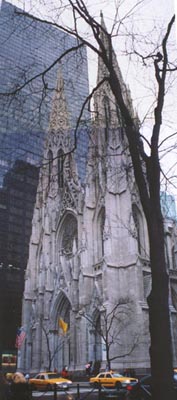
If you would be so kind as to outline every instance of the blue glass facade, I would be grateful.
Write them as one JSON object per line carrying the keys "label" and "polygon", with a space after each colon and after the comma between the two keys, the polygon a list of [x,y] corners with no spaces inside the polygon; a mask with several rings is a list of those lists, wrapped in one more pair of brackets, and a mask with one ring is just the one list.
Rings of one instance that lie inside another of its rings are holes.
{"label": "blue glass facade", "polygon": [[[76,120],[79,114],[83,102],[88,94],[88,77],[86,51],[83,47],[76,52],[70,52],[60,63],[56,63],[45,75],[33,78],[47,69],[60,57],[62,53],[77,45],[75,38],[52,26],[17,14],[19,10],[9,3],[3,1],[1,6],[0,15],[0,112],[1,116],[0,133],[1,148],[0,151],[0,184],[2,187],[3,181],[3,177],[9,168],[13,166],[15,160],[20,159],[33,164],[39,164],[41,158],[43,145],[43,138],[48,127],[49,115],[51,108],[51,102],[56,84],[57,73],[59,66],[61,67],[65,85],[66,97],[70,119],[70,125],[74,128]],[[88,135],[79,134],[78,152],[83,151],[86,155],[87,151]],[[79,161],[79,171],[82,177],[84,177],[85,164]],[[89,116],[85,113],[83,117],[86,120]],[[18,88],[24,85],[23,89],[19,91]],[[12,93],[12,95],[4,95],[8,93]],[[83,159],[79,155],[78,160]]]}

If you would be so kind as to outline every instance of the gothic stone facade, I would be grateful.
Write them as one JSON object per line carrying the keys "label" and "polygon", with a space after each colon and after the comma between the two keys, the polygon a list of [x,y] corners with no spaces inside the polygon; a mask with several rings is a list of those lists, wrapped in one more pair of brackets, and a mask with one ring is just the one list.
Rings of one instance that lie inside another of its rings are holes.
{"label": "gothic stone facade", "polygon": [[[97,92],[94,99],[95,115],[94,122],[88,130],[82,128],[82,134],[89,136],[89,146],[80,157],[87,158],[86,180],[81,180],[78,171],[78,159],[73,151],[74,137],[70,127],[64,83],[61,70],[58,75],[57,90],[53,103],[49,131],[45,146],[43,166],[41,170],[32,228],[23,304],[23,325],[27,332],[26,340],[21,349],[18,367],[24,371],[37,372],[44,369],[61,370],[65,364],[73,371],[84,371],[87,361],[98,362],[105,369],[107,361],[107,345],[110,345],[109,357],[112,367],[121,370],[128,367],[141,371],[149,368],[149,359],[148,308],[146,299],[151,287],[151,280],[147,228],[135,183],[126,139],[120,114],[106,82]],[[177,233],[174,221],[166,220],[165,227],[168,266],[171,279],[171,289],[170,304],[173,329],[174,359],[175,363],[177,293],[176,237]],[[120,76],[125,98],[133,114],[130,95],[121,77],[121,73],[115,59],[115,65]],[[102,79],[106,71],[99,59],[98,68],[98,82]],[[60,318],[68,325],[65,334],[59,325]]]}

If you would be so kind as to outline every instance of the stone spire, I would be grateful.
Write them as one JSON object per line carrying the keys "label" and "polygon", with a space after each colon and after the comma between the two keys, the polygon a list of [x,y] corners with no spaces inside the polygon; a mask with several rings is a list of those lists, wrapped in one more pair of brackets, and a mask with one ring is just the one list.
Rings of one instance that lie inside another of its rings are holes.
{"label": "stone spire", "polygon": [[[102,42],[104,46],[107,53],[107,56],[112,58],[113,62],[113,65],[116,71],[120,81],[121,85],[123,85],[125,86],[121,72],[117,60],[114,50],[112,46],[112,41],[109,39],[111,39],[106,27],[103,16],[103,14],[101,11],[100,15],[101,19],[101,23],[100,36]],[[98,62],[98,74],[97,81],[99,82],[102,78],[108,74],[109,74],[107,69],[102,60],[100,56]]]}
{"label": "stone spire", "polygon": [[[107,31],[102,12],[100,14],[101,19],[100,38],[103,44],[107,54],[108,58],[112,58],[112,62],[114,70],[115,70],[119,80],[121,87],[124,100],[130,111],[132,115],[134,114],[133,110],[132,101],[129,88],[126,87],[116,56],[115,52],[112,46],[112,42],[111,37]],[[96,115],[103,115],[98,117],[99,122],[97,121],[99,124],[104,125],[104,109],[101,110],[103,102],[103,97],[109,99],[109,107],[111,119],[109,120],[111,126],[119,124],[117,119],[118,115],[118,107],[109,85],[110,84],[106,82],[97,92],[95,96],[94,100]],[[99,83],[104,77],[109,76],[109,72],[103,61],[101,57],[98,57],[98,64],[97,83]]]}
{"label": "stone spire", "polygon": [[61,69],[59,69],[58,74],[56,91],[53,99],[52,108],[50,117],[49,128],[49,132],[53,132],[54,133],[60,131],[58,130],[64,131],[68,131],[69,129],[69,115],[68,113],[66,100],[64,90],[64,81],[62,75]]}
{"label": "stone spire", "polygon": [[[124,134],[124,125],[118,103],[110,87],[109,81],[105,81],[97,90],[94,97],[95,116],[94,127],[94,138],[97,145],[99,157],[98,158],[98,178],[100,193],[104,194],[107,189],[110,193],[121,194],[126,190],[127,184],[125,169],[125,165],[129,162],[127,155],[128,151],[126,150],[127,146],[126,137]],[[103,59],[106,51],[107,57],[110,61],[119,80],[123,97],[127,106],[131,111],[131,101],[129,101],[129,92],[125,84],[113,49],[111,36],[107,31],[103,17],[101,12],[100,39],[104,47],[100,46],[100,51],[103,55]],[[109,72],[101,56],[98,57],[98,67],[97,84],[105,77],[109,77]]]}

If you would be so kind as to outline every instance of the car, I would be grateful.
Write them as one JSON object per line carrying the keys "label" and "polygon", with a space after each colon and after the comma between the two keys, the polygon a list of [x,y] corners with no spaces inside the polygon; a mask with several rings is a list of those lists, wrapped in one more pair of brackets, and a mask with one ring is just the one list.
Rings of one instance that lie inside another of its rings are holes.
{"label": "car", "polygon": [[[147,375],[143,377],[138,381],[138,382],[132,385],[131,386],[127,385],[127,395],[126,399],[129,400],[151,400],[152,398],[152,379],[151,375]],[[177,396],[177,372],[174,372],[173,379],[175,392]]]}
{"label": "car", "polygon": [[29,379],[29,382],[32,388],[33,389],[50,390],[54,390],[55,386],[57,389],[58,390],[68,390],[71,385],[72,385],[72,381],[61,377],[61,375],[57,373],[53,372],[41,372],[34,377]]}
{"label": "car", "polygon": [[96,377],[91,377],[89,381],[91,386],[95,388],[100,386],[109,387],[120,388],[125,387],[133,382],[137,382],[139,380],[138,379],[130,377],[126,377],[122,375],[117,372],[107,371],[109,372],[103,372],[99,373]]}

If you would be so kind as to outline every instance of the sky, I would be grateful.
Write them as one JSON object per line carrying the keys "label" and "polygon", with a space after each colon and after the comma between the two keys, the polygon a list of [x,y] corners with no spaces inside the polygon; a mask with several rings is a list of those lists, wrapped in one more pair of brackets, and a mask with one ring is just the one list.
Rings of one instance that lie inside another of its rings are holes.
{"label": "sky", "polygon": [[[153,111],[152,104],[157,92],[157,88],[154,77],[154,70],[151,62],[143,66],[140,58],[136,58],[130,54],[130,37],[129,32],[134,32],[135,42],[135,49],[146,55],[151,47],[153,42],[161,40],[159,33],[168,23],[177,8],[177,0],[138,0],[138,7],[135,8],[136,0],[85,0],[93,16],[99,19],[100,10],[102,10],[108,31],[110,31],[115,21],[115,6],[121,3],[118,12],[119,18],[123,22],[119,25],[115,24],[113,33],[116,34],[113,42],[119,65],[123,74],[124,79],[129,86],[133,100],[133,104],[137,111],[141,121],[145,119],[142,132],[148,139],[152,131],[152,125]],[[71,25],[71,15],[69,10],[64,7],[68,0],[9,0],[12,4],[20,6],[24,10],[42,18],[53,20],[57,18],[60,24]],[[165,110],[161,136],[162,140],[177,131],[177,114],[176,110],[177,100],[177,77],[175,73],[168,83],[170,90],[168,88],[165,104]],[[162,157],[162,166],[166,172],[171,169],[171,174],[177,176],[177,148],[168,155]],[[90,88],[93,88],[96,80],[97,72],[97,60],[94,54],[88,51]],[[92,40],[87,27],[80,20],[79,27],[82,33],[90,40]],[[177,29],[173,29],[173,34],[174,50],[170,50],[172,55],[177,58],[177,54],[173,55],[177,48]],[[167,186],[165,187],[169,193],[174,194],[177,202],[177,189],[173,186]],[[177,188],[177,177],[172,181]],[[57,8],[61,2],[64,8]],[[174,136],[170,143],[174,142]],[[119,35],[116,33],[119,28]],[[148,114],[148,118],[144,117]],[[175,140],[177,144],[177,136]]]}

